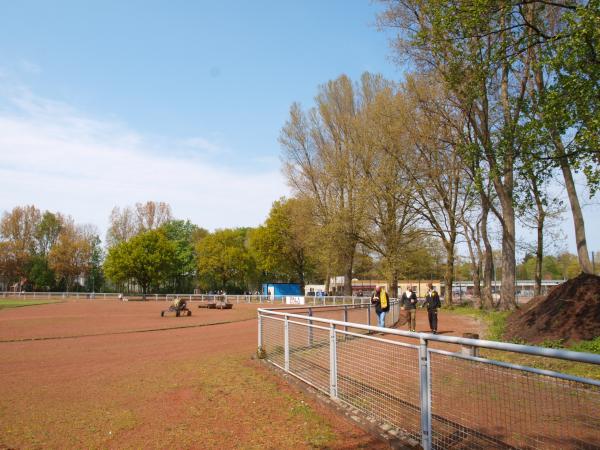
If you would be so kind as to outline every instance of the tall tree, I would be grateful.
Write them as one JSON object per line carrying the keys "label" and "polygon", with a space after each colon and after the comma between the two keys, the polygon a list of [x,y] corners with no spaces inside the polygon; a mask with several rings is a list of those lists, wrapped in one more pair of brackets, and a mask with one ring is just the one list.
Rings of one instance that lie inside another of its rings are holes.
{"label": "tall tree", "polygon": [[444,280],[446,289],[445,302],[452,306],[453,300],[454,262],[457,241],[462,221],[472,204],[473,193],[465,173],[465,165],[459,150],[463,139],[456,135],[456,129],[461,129],[463,117],[449,104],[443,86],[430,77],[419,79],[411,77],[406,82],[406,93],[412,100],[411,113],[402,119],[411,135],[411,156],[402,161],[410,166],[406,172],[414,195],[417,210],[428,226],[428,230],[440,239],[446,251],[446,265]]}
{"label": "tall tree", "polygon": [[310,279],[315,269],[315,247],[313,239],[315,226],[312,220],[312,202],[308,199],[293,198],[289,199],[283,198],[273,204],[265,224],[251,232],[249,243],[255,257],[259,269],[275,278],[267,281],[282,281],[299,283],[303,288],[307,280]]}
{"label": "tall tree", "polygon": [[118,207],[114,207],[110,215],[110,226],[107,235],[107,240],[109,247],[129,239],[141,232],[156,229],[172,220],[172,215],[170,205],[163,202],[148,201],[145,203],[136,203],[134,207],[128,206],[122,209]]}
{"label": "tall tree", "polygon": [[109,247],[117,245],[128,240],[137,234],[139,230],[135,220],[135,216],[131,207],[124,207],[121,211],[121,207],[115,206],[112,210],[109,218],[110,224],[107,234],[107,243]]}
{"label": "tall tree", "polygon": [[150,230],[141,233],[128,240],[114,246],[109,249],[104,265],[104,272],[114,283],[121,283],[130,279],[134,279],[140,287],[145,298],[151,287],[157,287],[172,276],[177,262],[177,251],[175,243],[169,241],[163,232],[159,230]]}
{"label": "tall tree", "polygon": [[159,228],[162,225],[172,220],[171,206],[164,202],[147,201],[146,203],[136,203],[135,208],[138,231],[145,231]]}
{"label": "tall tree", "polygon": [[418,65],[428,71],[434,71],[442,77],[475,133],[478,145],[473,147],[485,160],[489,170],[488,176],[492,182],[501,207],[501,213],[497,215],[502,228],[502,267],[501,308],[508,309],[516,307],[515,292],[515,251],[516,233],[513,191],[515,186],[515,165],[519,152],[516,130],[522,120],[530,74],[531,53],[520,51],[531,43],[534,38],[528,30],[514,27],[514,12],[512,7],[504,7],[492,1],[469,3],[440,0],[425,2],[418,0],[395,1],[389,0],[386,12],[380,17],[384,26],[398,26],[403,31],[397,42],[398,46],[416,59]]}
{"label": "tall tree", "polygon": [[63,216],[59,213],[53,213],[49,211],[45,211],[35,230],[36,248],[37,253],[46,256],[52,247],[57,241],[65,220]]}
{"label": "tall tree", "polygon": [[197,253],[198,272],[199,284],[204,290],[224,290],[228,292],[242,292],[251,288],[256,279],[256,264],[247,247],[248,228],[239,228],[218,230],[208,235],[198,242],[196,249]]}
{"label": "tall tree", "polygon": [[337,263],[342,266],[345,279],[344,286],[344,295],[351,295],[354,259],[357,247],[364,225],[365,200],[361,183],[360,170],[360,162],[355,151],[356,141],[356,118],[360,105],[360,99],[352,82],[347,76],[343,75],[320,87],[319,92],[315,100],[316,106],[305,113],[298,104],[293,104],[290,110],[290,117],[281,131],[280,142],[283,148],[286,174],[289,183],[295,192],[313,198],[316,204],[315,214],[335,242]]}
{"label": "tall tree", "polygon": [[50,250],[48,257],[49,266],[55,272],[56,276],[62,279],[66,286],[67,291],[73,287],[78,278],[86,276],[91,266],[93,247],[90,237],[84,228],[76,226],[72,219],[67,218],[58,236],[56,243]]}
{"label": "tall tree", "polygon": [[390,291],[396,296],[402,265],[406,262],[404,248],[419,236],[415,226],[418,215],[414,205],[414,192],[409,171],[405,163],[410,147],[410,134],[403,120],[406,116],[408,103],[405,96],[399,91],[398,86],[384,79],[379,75],[364,73],[361,80],[363,107],[357,121],[357,150],[361,166],[359,174],[363,178],[364,194],[367,198],[366,224],[360,238],[363,244],[382,258],[382,268],[390,284]]}
{"label": "tall tree", "polygon": [[0,236],[2,240],[0,247],[0,268],[2,276],[10,282],[15,281],[19,281],[27,276],[27,267],[36,250],[36,244],[35,233],[41,219],[41,213],[35,206],[31,205],[30,206],[16,207],[10,212],[5,212],[0,221]]}
{"label": "tall tree", "polygon": [[177,261],[171,282],[171,288],[176,292],[187,292],[192,291],[194,286],[197,270],[196,251],[195,246],[199,236],[208,234],[208,232],[195,225],[188,220],[172,220],[165,223],[159,228],[171,242],[175,244]]}

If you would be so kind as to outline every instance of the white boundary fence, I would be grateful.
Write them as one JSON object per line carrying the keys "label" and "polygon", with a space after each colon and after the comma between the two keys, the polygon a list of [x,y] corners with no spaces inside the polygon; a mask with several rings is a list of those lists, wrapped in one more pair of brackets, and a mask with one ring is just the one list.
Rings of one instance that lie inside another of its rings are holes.
{"label": "white boundary fence", "polygon": [[[53,299],[117,299],[121,293],[75,292],[18,292],[6,291],[0,293],[0,298],[18,298]],[[354,305],[370,303],[370,297],[330,296],[304,296],[305,305],[321,306],[332,305],[352,304]],[[224,295],[227,302],[237,304],[246,303],[285,304],[287,296],[282,296],[250,295],[240,294],[238,295]],[[146,294],[146,301],[171,301],[177,297],[181,297],[190,301],[207,301],[222,300],[224,296],[215,294],[196,294],[175,293],[171,294]],[[142,294],[124,294],[124,296],[141,300]]]}
{"label": "white boundary fence", "polygon": [[[521,355],[540,360],[556,359],[593,365],[596,369],[600,363],[600,355],[489,341],[410,332],[372,326],[371,307],[364,305],[347,305],[338,307],[309,307],[258,309],[258,339],[259,355],[275,366],[321,391],[332,398],[361,411],[384,427],[421,443],[423,449],[513,449],[517,448],[536,449],[600,449],[600,381],[481,357],[478,350],[489,349],[505,352],[516,359]],[[398,307],[395,301],[389,320],[391,324]]]}

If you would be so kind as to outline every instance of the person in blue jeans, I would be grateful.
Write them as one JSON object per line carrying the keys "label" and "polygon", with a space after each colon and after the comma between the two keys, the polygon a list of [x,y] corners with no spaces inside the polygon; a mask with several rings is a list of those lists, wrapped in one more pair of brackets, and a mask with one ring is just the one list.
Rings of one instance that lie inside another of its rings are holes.
{"label": "person in blue jeans", "polygon": [[389,299],[384,287],[377,287],[371,298],[371,303],[375,305],[375,309],[378,317],[378,326],[383,328],[385,325],[385,317],[390,308]]}

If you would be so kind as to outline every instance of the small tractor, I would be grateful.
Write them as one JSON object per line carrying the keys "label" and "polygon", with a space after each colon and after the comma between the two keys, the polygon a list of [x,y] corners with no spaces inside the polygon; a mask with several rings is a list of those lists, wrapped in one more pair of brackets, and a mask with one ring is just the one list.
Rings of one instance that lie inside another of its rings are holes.
{"label": "small tractor", "polygon": [[167,310],[161,311],[161,317],[165,317],[165,314],[174,313],[176,317],[180,317],[181,315],[186,316],[192,316],[192,311],[187,308],[187,304],[186,300],[180,298],[176,298],[172,303]]}

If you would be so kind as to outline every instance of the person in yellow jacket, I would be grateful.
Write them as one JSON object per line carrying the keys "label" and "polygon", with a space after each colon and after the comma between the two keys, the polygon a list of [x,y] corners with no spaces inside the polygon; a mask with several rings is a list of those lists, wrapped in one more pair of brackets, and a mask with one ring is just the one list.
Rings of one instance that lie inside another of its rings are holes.
{"label": "person in yellow jacket", "polygon": [[384,287],[377,287],[371,298],[371,303],[375,305],[375,310],[377,314],[378,318],[378,326],[383,328],[385,325],[385,318],[386,314],[390,309],[389,298]]}

